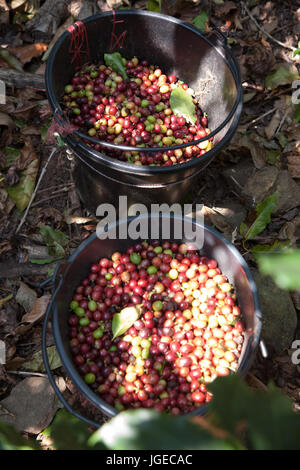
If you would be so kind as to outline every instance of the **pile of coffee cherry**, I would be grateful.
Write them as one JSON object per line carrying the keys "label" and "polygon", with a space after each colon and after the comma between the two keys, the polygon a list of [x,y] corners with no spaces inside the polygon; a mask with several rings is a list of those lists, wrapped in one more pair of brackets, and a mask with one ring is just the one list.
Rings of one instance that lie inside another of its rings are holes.
{"label": "pile of coffee cherry", "polygon": [[[187,84],[180,82],[175,75],[165,75],[161,69],[135,57],[130,60],[122,59],[128,78],[124,80],[121,74],[104,65],[91,65],[76,73],[69,84],[65,86],[65,93],[63,97],[62,106],[72,124],[78,129],[96,139],[109,142],[116,145],[134,146],[141,149],[134,152],[104,149],[101,145],[84,140],[86,144],[90,145],[97,151],[103,151],[110,156],[120,160],[138,165],[161,166],[168,166],[182,163],[201,156],[212,148],[213,144],[209,129],[207,115],[203,114],[198,102],[194,99],[197,120],[193,126],[182,116],[175,115],[170,106],[170,96],[173,89],[180,86],[190,95],[194,94]],[[178,145],[191,142],[208,136],[208,139],[196,145],[191,145],[184,148],[164,151],[164,147]],[[142,152],[143,147],[162,147],[159,152]]]}
{"label": "pile of coffee cherry", "polygon": [[[218,376],[224,376],[236,371],[244,339],[245,326],[242,320],[233,287],[219,269],[216,260],[201,256],[193,247],[182,244],[155,241],[138,243],[128,248],[124,254],[115,251],[110,258],[101,258],[99,263],[91,265],[89,274],[76,289],[70,305],[69,326],[70,347],[75,364],[84,381],[106,402],[120,411],[130,408],[150,408],[175,415],[188,413],[210,401],[212,397],[206,386]],[[121,312],[126,321],[126,312],[136,314],[133,324],[119,325],[119,334],[113,331],[114,319]]]}

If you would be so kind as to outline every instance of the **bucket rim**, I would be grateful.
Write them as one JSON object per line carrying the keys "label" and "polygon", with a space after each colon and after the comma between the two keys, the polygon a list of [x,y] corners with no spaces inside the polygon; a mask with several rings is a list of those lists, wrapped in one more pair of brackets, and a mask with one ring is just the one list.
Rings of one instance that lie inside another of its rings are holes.
{"label": "bucket rim", "polygon": [[[253,313],[255,321],[255,327],[252,333],[252,343],[249,341],[238,368],[235,373],[244,376],[250,367],[253,357],[259,343],[262,325],[262,315],[259,302],[257,287],[249,267],[242,255],[224,236],[211,227],[192,218],[171,214],[167,216],[172,219],[192,221],[196,226],[213,235],[222,242],[227,249],[231,252],[243,269],[249,284],[253,300]],[[58,321],[59,313],[56,299],[53,305],[53,312],[52,321],[54,341],[59,355],[68,375],[79,390],[82,393],[98,408],[108,416],[113,417],[119,413],[115,408],[107,403],[86,384],[76,368],[74,363],[67,355],[63,343]],[[67,273],[73,262],[81,252],[85,250],[97,237],[96,232],[82,242],[69,258],[64,266],[64,273],[62,276]],[[108,226],[109,230],[124,223],[128,224],[137,217],[132,216],[118,220]],[[205,405],[186,415],[202,415],[206,413],[207,405]],[[158,214],[144,214],[138,217],[144,219],[153,217]],[[59,272],[59,264],[54,274],[54,280]],[[165,216],[160,214],[160,218]]]}
{"label": "bucket rim", "polygon": [[[78,131],[74,131],[65,138],[66,142],[71,143],[86,153],[95,160],[123,172],[134,172],[138,175],[151,175],[169,173],[192,168],[198,164],[210,158],[230,140],[234,133],[238,124],[242,111],[243,106],[242,97],[243,96],[241,74],[239,65],[234,55],[229,47],[216,36],[218,47],[210,40],[208,36],[203,35],[196,27],[171,16],[156,12],[140,10],[121,10],[116,12],[116,17],[136,16],[142,16],[158,18],[171,22],[191,31],[209,44],[217,53],[221,55],[229,68],[235,81],[236,89],[236,98],[233,107],[223,122],[209,134],[210,138],[217,134],[234,118],[227,132],[218,144],[209,151],[202,155],[194,159],[182,163],[169,166],[159,166],[136,165],[118,160],[93,149],[79,139],[84,139],[99,144],[100,141]],[[61,123],[59,115],[64,116],[56,96],[53,91],[52,71],[56,54],[62,44],[70,33],[66,31],[58,38],[51,51],[46,65],[45,80],[47,97],[54,114],[54,118],[60,125]],[[158,147],[149,147],[145,148],[133,147],[134,151],[147,152],[154,152],[172,150],[184,148],[208,140],[205,137],[188,143],[170,146]],[[86,24],[100,18],[112,16],[112,11],[95,14],[81,21]],[[109,147],[121,151],[124,147],[124,151],[128,150],[132,147],[106,143],[108,142],[103,141],[102,147]],[[221,48],[225,50],[226,54],[222,52]],[[230,58],[231,62],[228,61],[227,54]]]}

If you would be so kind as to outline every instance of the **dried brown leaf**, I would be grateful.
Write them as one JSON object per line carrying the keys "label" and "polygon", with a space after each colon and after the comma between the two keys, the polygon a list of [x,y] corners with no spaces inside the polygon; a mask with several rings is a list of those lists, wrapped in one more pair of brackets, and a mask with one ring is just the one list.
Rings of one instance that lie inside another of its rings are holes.
{"label": "dried brown leaf", "polygon": [[14,357],[8,361],[7,360],[6,369],[9,370],[18,370],[22,365],[25,361],[27,359],[17,356],[15,357]]}
{"label": "dried brown leaf", "polygon": [[269,124],[265,127],[265,134],[268,140],[271,140],[274,136],[279,125],[281,120],[281,114],[279,110],[277,110],[273,115],[271,120]]}
{"label": "dried brown leaf", "polygon": [[15,125],[13,121],[8,114],[1,112],[0,113],[0,126],[5,126],[7,127],[11,130],[15,128]]}
{"label": "dried brown leaf", "polygon": [[34,323],[43,317],[45,313],[51,296],[49,295],[44,295],[36,300],[30,313],[25,314],[22,318],[22,323]]}
{"label": "dried brown leaf", "polygon": [[37,298],[37,295],[35,291],[27,286],[24,282],[20,282],[20,286],[16,295],[16,301],[23,307],[26,312],[31,312]]}
{"label": "dried brown leaf", "polygon": [[6,0],[0,0],[0,24],[5,24],[9,23],[9,8],[6,2]]}
{"label": "dried brown leaf", "polygon": [[28,168],[30,164],[31,163],[36,160],[37,160],[37,156],[31,140],[29,137],[24,137],[23,140],[24,141],[24,145],[20,152],[20,156],[16,158],[14,162],[15,168],[16,166],[17,171],[22,171]]}
{"label": "dried brown leaf", "polygon": [[232,1],[225,1],[224,3],[215,7],[215,16],[222,18],[228,14],[228,13],[234,11],[232,10],[237,10],[237,8],[236,4]]}
{"label": "dried brown leaf", "polygon": [[295,243],[300,237],[300,214],[299,214],[292,220],[284,224],[281,229],[278,238],[282,240],[289,240],[293,243]]}
{"label": "dried brown leaf", "polygon": [[34,58],[40,57],[47,49],[49,45],[42,43],[35,43],[28,45],[14,48],[10,48],[9,50],[12,54],[18,58],[23,65],[29,62]]}
{"label": "dried brown leaf", "polygon": [[288,170],[292,177],[297,179],[300,178],[300,155],[291,155],[287,157],[288,165]]}

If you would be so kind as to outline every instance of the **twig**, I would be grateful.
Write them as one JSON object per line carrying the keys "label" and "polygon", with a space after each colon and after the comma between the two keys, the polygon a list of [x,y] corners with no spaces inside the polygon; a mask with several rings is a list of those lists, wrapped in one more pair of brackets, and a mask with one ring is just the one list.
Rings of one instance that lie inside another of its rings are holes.
{"label": "twig", "polygon": [[34,191],[31,197],[28,205],[20,223],[16,231],[16,235],[19,232],[25,221],[30,208],[35,197],[39,186],[44,175],[46,171],[48,165],[51,160],[57,149],[54,147],[51,152],[49,157],[44,166],[42,170],[39,178]]}
{"label": "twig", "polygon": [[56,193],[52,195],[47,198],[45,198],[35,202],[36,203],[32,204],[32,207],[35,207],[43,203],[56,198],[57,196],[58,198],[60,194],[68,191],[71,188],[66,187],[66,188],[56,191]]}
{"label": "twig", "polygon": [[275,136],[279,133],[281,129],[283,124],[287,117],[290,110],[290,106],[289,105],[281,120],[277,129],[275,133]]}
{"label": "twig", "polygon": [[278,44],[280,46],[289,50],[294,51],[295,49],[294,47],[287,45],[276,39],[270,34],[262,27],[261,27],[257,21],[253,16],[247,6],[245,2],[241,2],[242,6],[251,20],[252,20],[258,29],[265,35],[274,42]]}
{"label": "twig", "polygon": [[47,377],[47,375],[42,373],[33,372],[19,371],[7,371],[8,374],[18,375],[25,376],[30,376],[43,377]]}
{"label": "twig", "polygon": [[58,186],[51,186],[46,188],[40,189],[38,191],[39,194],[45,192],[52,190],[57,190],[57,191],[70,186],[70,187],[74,186],[74,182],[70,182],[72,181],[68,182]]}
{"label": "twig", "polygon": [[253,124],[257,122],[265,117],[270,114],[276,111],[276,108],[272,108],[272,109],[266,112],[262,115],[255,119],[245,124],[248,126]]}

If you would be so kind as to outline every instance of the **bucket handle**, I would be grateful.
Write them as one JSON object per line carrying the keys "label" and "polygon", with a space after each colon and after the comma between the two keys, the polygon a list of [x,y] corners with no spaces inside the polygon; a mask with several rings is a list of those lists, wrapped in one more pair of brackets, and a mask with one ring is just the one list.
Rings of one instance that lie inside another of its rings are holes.
{"label": "bucket handle", "polygon": [[211,35],[213,35],[214,34],[218,39],[219,40],[223,43],[223,47],[227,46],[227,38],[225,34],[218,28],[217,27],[213,27],[211,30]]}
{"label": "bucket handle", "polygon": [[[44,319],[42,331],[42,351],[43,359],[45,367],[48,377],[50,383],[59,399],[68,412],[77,418],[81,420],[87,424],[95,428],[99,428],[100,424],[82,415],[72,408],[69,403],[68,403],[59,389],[52,374],[49,362],[47,353],[46,340],[46,335],[49,319],[52,313],[53,306],[63,281],[63,276],[61,273],[58,278],[60,278],[49,303],[46,312]],[[53,281],[53,277],[46,281],[48,282]]]}

